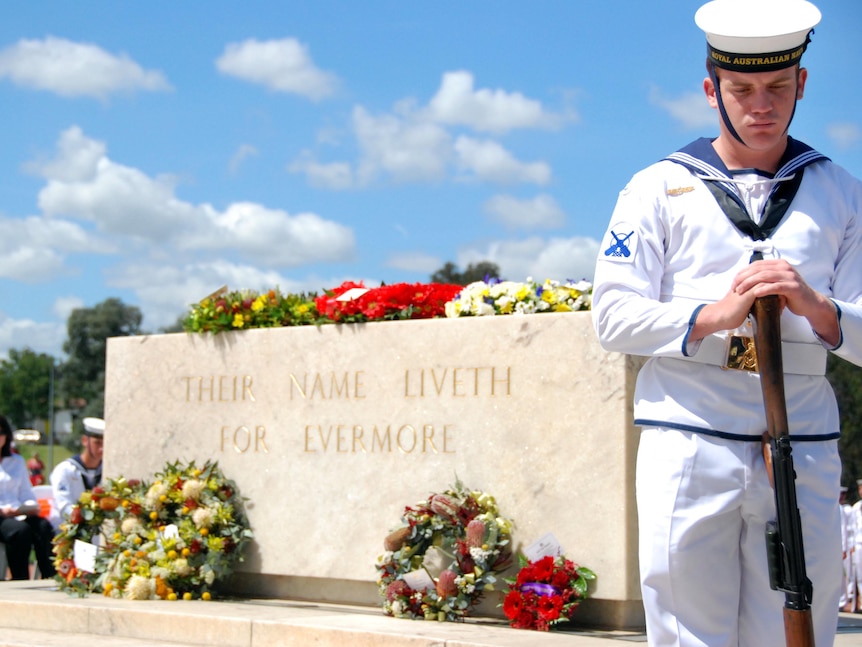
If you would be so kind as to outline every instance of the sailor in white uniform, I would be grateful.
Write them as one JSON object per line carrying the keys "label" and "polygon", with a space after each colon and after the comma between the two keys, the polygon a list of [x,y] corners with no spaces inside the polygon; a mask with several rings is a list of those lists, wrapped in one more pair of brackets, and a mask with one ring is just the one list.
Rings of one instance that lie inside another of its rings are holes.
{"label": "sailor in white uniform", "polygon": [[636,474],[641,582],[650,645],[776,647],[784,644],[783,594],[770,588],[764,536],[765,524],[775,518],[774,498],[762,455],[761,440],[767,428],[748,315],[755,298],[777,293],[782,303],[781,327],[785,390],[808,577],[813,581],[812,615],[817,647],[833,644],[842,577],[839,493],[841,466],[838,454],[839,420],[834,394],[824,375],[828,351],[862,365],[862,183],[823,155],[788,136],[789,125],[806,85],[807,71],[799,64],[821,12],[806,0],[713,0],[699,9],[694,20],[707,36],[707,77],[703,83],[707,101],[719,114],[719,137],[699,140],[636,174],[620,194],[598,257],[593,294],[593,319],[600,341],[607,350],[650,357],[638,375],[634,401],[636,423],[642,427]]}
{"label": "sailor in white uniform", "polygon": [[88,417],[83,419],[82,452],[58,463],[52,472],[50,478],[54,496],[54,506],[57,512],[57,518],[53,521],[57,527],[65,520],[84,492],[89,491],[101,483],[102,473],[103,442],[105,426],[104,419]]}

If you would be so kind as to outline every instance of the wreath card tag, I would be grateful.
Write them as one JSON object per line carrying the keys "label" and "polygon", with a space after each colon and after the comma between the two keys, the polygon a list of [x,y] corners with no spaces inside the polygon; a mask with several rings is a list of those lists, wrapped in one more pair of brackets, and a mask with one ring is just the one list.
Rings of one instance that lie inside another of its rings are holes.
{"label": "wreath card tag", "polygon": [[79,540],[75,540],[73,550],[75,567],[80,571],[91,573],[96,571],[96,557],[98,553],[98,546]]}
{"label": "wreath card tag", "polygon": [[547,556],[554,557],[562,556],[564,552],[557,538],[549,531],[524,550],[524,554],[529,561],[535,562]]}
{"label": "wreath card tag", "polygon": [[408,586],[415,591],[420,591],[434,589],[436,584],[429,574],[423,569],[419,569],[403,575],[403,579]]}

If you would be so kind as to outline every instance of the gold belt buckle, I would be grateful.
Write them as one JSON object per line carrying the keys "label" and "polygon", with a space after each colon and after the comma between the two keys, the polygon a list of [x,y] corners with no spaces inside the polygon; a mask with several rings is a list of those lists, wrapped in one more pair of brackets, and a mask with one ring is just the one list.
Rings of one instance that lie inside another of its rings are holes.
{"label": "gold belt buckle", "polygon": [[750,372],[758,372],[758,367],[754,339],[750,337],[738,335],[731,335],[727,337],[725,359],[724,364],[720,367],[725,370],[738,370]]}

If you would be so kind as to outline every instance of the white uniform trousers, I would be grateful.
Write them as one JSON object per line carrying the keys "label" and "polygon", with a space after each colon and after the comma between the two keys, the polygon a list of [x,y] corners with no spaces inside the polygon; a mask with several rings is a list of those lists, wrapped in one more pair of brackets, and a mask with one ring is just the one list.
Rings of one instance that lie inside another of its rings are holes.
{"label": "white uniform trousers", "polygon": [[[765,522],[774,519],[774,495],[768,480],[759,442],[737,441],[670,429],[645,428],[641,435],[637,461],[636,487],[639,522],[639,558],[649,646],[658,647],[785,647],[783,619],[784,593],[770,590],[764,533]],[[836,441],[793,443],[793,456],[808,576],[814,585],[812,612],[816,647],[830,647],[834,642],[842,577],[841,524],[837,502],[841,468]]]}

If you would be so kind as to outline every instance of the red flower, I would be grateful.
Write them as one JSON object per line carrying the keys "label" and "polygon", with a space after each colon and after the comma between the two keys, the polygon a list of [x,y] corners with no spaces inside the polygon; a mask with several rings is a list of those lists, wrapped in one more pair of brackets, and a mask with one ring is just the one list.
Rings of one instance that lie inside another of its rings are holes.
{"label": "red flower", "polygon": [[538,599],[538,614],[541,619],[545,621],[550,621],[559,618],[563,603],[561,597],[557,595],[552,596],[543,596]]}
{"label": "red flower", "polygon": [[512,589],[506,596],[503,603],[503,609],[505,616],[511,620],[515,619],[519,616],[523,609],[523,597],[519,591]]}
{"label": "red flower", "polygon": [[557,570],[550,579],[550,583],[555,587],[561,590],[567,588],[568,585],[571,579],[571,576],[563,570]]}
{"label": "red flower", "polygon": [[541,582],[546,582],[551,578],[554,572],[554,558],[551,556],[546,556],[534,563],[533,570],[534,581]]}

